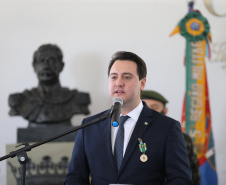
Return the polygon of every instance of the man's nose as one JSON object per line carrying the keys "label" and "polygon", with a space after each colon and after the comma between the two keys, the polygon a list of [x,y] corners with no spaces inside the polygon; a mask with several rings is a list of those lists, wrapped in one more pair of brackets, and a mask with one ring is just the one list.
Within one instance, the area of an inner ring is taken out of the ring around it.
{"label": "man's nose", "polygon": [[45,59],[45,63],[51,64],[50,63],[52,62],[52,59],[48,57],[46,58]]}
{"label": "man's nose", "polygon": [[118,78],[117,78],[116,82],[116,86],[123,86],[124,84],[124,82],[122,78],[120,77]]}
{"label": "man's nose", "polygon": [[43,58],[41,62],[42,66],[47,67],[49,67],[51,65],[52,61],[52,59],[48,57],[44,58]]}

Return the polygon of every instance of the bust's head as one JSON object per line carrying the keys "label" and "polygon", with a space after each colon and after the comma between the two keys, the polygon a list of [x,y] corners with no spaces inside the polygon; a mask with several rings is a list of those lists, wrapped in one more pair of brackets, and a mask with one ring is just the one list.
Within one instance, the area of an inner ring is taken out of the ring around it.
{"label": "bust's head", "polygon": [[42,45],[34,52],[33,59],[33,66],[38,78],[39,82],[44,82],[54,83],[59,80],[59,75],[60,73],[63,69],[64,64],[63,61],[63,55],[61,49],[56,45],[48,44],[44,44],[46,45]]}

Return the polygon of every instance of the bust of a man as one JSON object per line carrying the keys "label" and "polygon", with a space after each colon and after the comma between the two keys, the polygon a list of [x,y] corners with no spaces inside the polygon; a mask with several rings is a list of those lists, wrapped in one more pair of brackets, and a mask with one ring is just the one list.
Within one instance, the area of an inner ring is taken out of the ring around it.
{"label": "bust of a man", "polygon": [[74,114],[89,114],[88,106],[90,103],[90,97],[88,93],[78,92],[76,89],[72,90],[61,86],[59,79],[59,76],[64,67],[63,56],[61,49],[55,45],[48,44],[40,46],[34,53],[33,58],[33,66],[38,78],[38,86],[29,90],[25,90],[24,92],[20,93],[10,94],[8,101],[10,108],[9,114],[12,116],[18,115],[22,116],[29,121],[29,127],[42,125],[71,125],[70,120]]}

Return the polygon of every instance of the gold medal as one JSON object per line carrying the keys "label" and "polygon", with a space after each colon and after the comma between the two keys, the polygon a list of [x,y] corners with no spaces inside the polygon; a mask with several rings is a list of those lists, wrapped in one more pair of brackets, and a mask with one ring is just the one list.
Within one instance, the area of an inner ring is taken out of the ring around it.
{"label": "gold medal", "polygon": [[147,155],[143,154],[140,156],[140,159],[142,162],[146,162],[148,159]]}
{"label": "gold medal", "polygon": [[146,149],[147,151],[146,143],[143,143],[142,139],[140,138],[138,138],[139,144],[140,142],[139,147],[140,151],[143,153],[140,157],[140,159],[142,162],[146,162],[148,159],[147,155],[145,153]]}

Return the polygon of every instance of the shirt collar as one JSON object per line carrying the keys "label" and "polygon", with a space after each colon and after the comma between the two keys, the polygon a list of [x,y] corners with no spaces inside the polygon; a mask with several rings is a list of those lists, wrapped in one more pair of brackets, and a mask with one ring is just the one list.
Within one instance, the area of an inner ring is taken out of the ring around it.
{"label": "shirt collar", "polygon": [[139,104],[137,107],[127,114],[127,115],[135,121],[137,121],[143,108],[143,104],[141,100]]}

